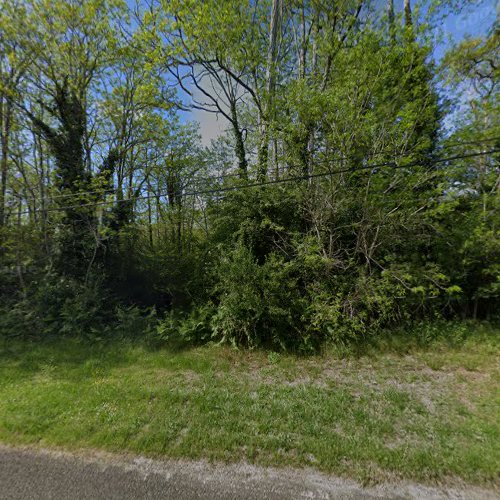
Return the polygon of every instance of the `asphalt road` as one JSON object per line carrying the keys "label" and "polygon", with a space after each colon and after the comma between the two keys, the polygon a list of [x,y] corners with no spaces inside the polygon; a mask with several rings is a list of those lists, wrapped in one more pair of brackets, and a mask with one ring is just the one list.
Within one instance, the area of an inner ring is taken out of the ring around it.
{"label": "asphalt road", "polygon": [[307,470],[267,469],[244,464],[230,465],[212,465],[205,462],[179,461],[157,461],[138,457],[116,456],[97,453],[73,454],[41,450],[22,449],[0,446],[0,499],[24,500],[63,499],[79,500],[116,499],[124,500],[157,499],[191,500],[196,499],[341,499],[346,500],[422,498],[429,499],[453,498],[474,499],[500,499],[494,492],[472,488],[457,490],[430,488],[408,483],[364,488],[352,481],[328,476]]}

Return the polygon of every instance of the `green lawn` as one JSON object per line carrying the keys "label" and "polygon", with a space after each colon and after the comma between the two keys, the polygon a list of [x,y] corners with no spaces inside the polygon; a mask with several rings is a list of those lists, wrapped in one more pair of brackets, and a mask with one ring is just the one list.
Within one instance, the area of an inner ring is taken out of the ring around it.
{"label": "green lawn", "polygon": [[260,464],[307,466],[368,481],[402,477],[434,482],[457,476],[469,482],[498,485],[500,455],[498,330],[478,326],[476,334],[460,345],[453,347],[443,341],[422,349],[401,343],[398,348],[373,348],[361,355],[338,356],[333,350],[311,357],[240,351],[218,345],[181,351],[157,350],[123,341],[97,345],[75,340],[39,343],[2,341],[0,349],[0,441],[7,443],[127,451],[153,456],[205,458],[228,461],[245,460]]}

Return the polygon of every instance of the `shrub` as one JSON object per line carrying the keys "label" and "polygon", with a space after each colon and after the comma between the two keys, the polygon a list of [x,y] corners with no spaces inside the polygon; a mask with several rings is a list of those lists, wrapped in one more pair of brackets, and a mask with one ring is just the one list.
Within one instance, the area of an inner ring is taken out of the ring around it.
{"label": "shrub", "polygon": [[220,261],[218,269],[218,283],[215,289],[216,295],[219,302],[217,312],[213,318],[212,323],[215,338],[232,344],[253,347],[262,345],[276,347],[281,349],[292,348],[305,349],[301,318],[305,302],[299,291],[297,277],[293,264],[285,261],[283,257],[274,253],[267,256],[263,264],[259,264],[248,248],[241,244]]}
{"label": "shrub", "polygon": [[10,306],[8,311],[3,311],[2,318],[0,322],[0,331],[7,336],[41,336],[60,335],[99,336],[111,314],[105,307],[106,297],[100,284],[97,280],[87,286],[71,278],[49,274],[37,282],[33,282],[25,297]]}
{"label": "shrub", "polygon": [[201,344],[209,341],[212,337],[211,319],[214,314],[214,307],[209,303],[191,309],[189,313],[185,314],[174,311],[168,312],[164,319],[160,320],[151,336],[152,340],[174,344]]}
{"label": "shrub", "polygon": [[132,306],[126,307],[118,306],[116,310],[116,322],[113,326],[113,332],[116,334],[124,337],[133,338],[141,337],[146,339],[152,336],[157,325],[157,316],[155,308],[145,308],[143,309],[136,306]]}
{"label": "shrub", "polygon": [[0,336],[7,338],[10,337],[20,337],[24,338],[32,336],[39,332],[39,319],[36,314],[36,311],[30,306],[26,300],[22,300],[0,307]]}

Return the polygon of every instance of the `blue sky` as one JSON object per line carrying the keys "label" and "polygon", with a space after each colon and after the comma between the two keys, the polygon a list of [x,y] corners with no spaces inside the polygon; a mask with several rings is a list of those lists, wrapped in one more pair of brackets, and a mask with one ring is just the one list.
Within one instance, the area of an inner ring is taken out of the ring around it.
{"label": "blue sky", "polygon": [[461,40],[468,36],[477,37],[485,34],[489,31],[496,21],[497,12],[499,8],[497,4],[494,0],[486,0],[481,2],[475,2],[476,5],[472,5],[464,8],[460,14],[451,13],[445,19],[440,28],[444,36],[444,40],[436,45],[434,54],[435,60],[440,60],[446,51],[453,43]]}

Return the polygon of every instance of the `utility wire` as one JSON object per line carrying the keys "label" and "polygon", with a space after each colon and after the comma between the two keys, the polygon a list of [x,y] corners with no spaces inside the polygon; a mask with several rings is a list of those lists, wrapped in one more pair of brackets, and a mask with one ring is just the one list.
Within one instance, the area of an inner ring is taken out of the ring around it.
{"label": "utility wire", "polygon": [[[65,198],[76,198],[88,195],[98,194],[96,195],[110,194],[114,193],[115,189],[103,189],[105,190],[86,191],[82,191],[71,193],[63,193],[41,198],[40,201],[50,202],[57,199]],[[199,178],[194,177],[187,182],[186,187],[191,181],[204,182],[221,179],[232,178],[241,176],[240,172],[231,172],[233,173],[222,174]],[[474,141],[460,142],[443,145],[443,149],[448,149],[461,146],[475,144],[498,141],[500,141],[500,136]],[[354,155],[344,155],[346,156],[331,157],[326,160],[327,162],[336,161],[343,161],[356,158]],[[199,163],[205,164],[210,163],[210,160],[203,160]],[[383,155],[387,152],[382,151],[376,154]],[[399,156],[392,156],[393,160]],[[320,160],[319,163],[323,163],[325,162]],[[412,153],[410,152],[412,151],[404,153],[407,154]]]}
{"label": "utility wire", "polygon": [[[326,177],[346,173],[355,173],[361,171],[390,167],[394,169],[400,169],[423,165],[430,166],[435,164],[487,155],[500,152],[500,149],[492,149],[487,151],[458,155],[442,158],[437,158],[427,161],[429,162],[417,161],[411,162],[401,165],[394,162],[389,162],[367,165],[359,167],[350,167],[318,173],[259,182],[195,191],[181,193],[181,197],[215,194],[236,191],[249,188],[258,187],[312,179]],[[55,212],[94,206],[93,207],[144,200],[158,197],[168,195],[168,192],[160,192],[155,194],[139,196],[132,199],[115,200],[109,201],[93,202],[75,205],[62,206],[44,209],[34,209],[29,211],[18,212],[17,215],[24,215],[32,213],[45,212]]]}

